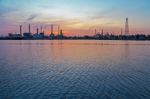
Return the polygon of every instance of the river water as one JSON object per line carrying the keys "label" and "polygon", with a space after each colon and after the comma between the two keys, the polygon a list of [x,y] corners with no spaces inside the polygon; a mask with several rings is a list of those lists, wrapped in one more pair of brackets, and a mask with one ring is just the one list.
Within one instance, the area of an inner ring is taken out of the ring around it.
{"label": "river water", "polygon": [[150,42],[146,41],[91,41],[77,40],[59,41],[39,40],[35,41],[0,41],[0,99],[150,99]]}

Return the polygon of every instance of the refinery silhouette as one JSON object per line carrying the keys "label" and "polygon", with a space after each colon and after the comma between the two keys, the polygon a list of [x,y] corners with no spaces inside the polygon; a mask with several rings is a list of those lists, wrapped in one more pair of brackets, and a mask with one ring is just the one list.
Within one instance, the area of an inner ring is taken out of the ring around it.
{"label": "refinery silhouette", "polygon": [[59,34],[55,35],[53,30],[54,26],[55,25],[51,24],[51,30],[50,35],[45,35],[42,25],[40,28],[40,32],[38,27],[36,30],[36,32],[34,35],[31,31],[31,25],[29,24],[28,28],[28,32],[23,33],[22,29],[23,27],[21,24],[19,28],[20,29],[20,33],[8,33],[8,36],[2,37],[0,37],[0,40],[81,40],[79,39],[84,40],[150,40],[150,35],[142,34],[130,34],[129,29],[129,22],[128,18],[126,18],[125,25],[124,33],[122,27],[121,29],[121,34],[118,35],[109,33],[110,32],[105,32],[105,34],[103,29],[102,28],[101,32],[97,32],[97,31],[95,28],[94,31],[95,31],[93,35],[93,36],[86,35],[82,36],[65,36],[62,29],[61,30],[58,24],[58,33]]}

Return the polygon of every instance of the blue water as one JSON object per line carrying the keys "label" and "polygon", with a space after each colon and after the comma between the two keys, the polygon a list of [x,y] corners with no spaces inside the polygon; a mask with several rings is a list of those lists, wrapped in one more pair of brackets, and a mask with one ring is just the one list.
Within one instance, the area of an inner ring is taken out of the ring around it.
{"label": "blue water", "polygon": [[146,41],[48,41],[0,41],[0,99],[150,99],[150,42]]}

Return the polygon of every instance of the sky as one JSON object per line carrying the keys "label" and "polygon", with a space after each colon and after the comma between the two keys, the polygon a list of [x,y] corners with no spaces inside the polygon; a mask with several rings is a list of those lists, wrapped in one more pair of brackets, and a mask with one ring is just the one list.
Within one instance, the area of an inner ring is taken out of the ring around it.
{"label": "sky", "polygon": [[94,30],[101,31],[103,28],[104,32],[107,32],[117,34],[121,34],[121,27],[124,31],[125,25],[125,20],[127,16],[129,18],[129,22],[130,34],[134,34],[141,33],[150,34],[150,11],[149,13],[150,7],[150,0],[0,0],[0,35],[6,35],[9,33],[19,33],[19,25],[23,25],[23,32],[28,32],[28,24],[31,24],[32,28],[31,29],[32,33],[36,33],[36,28],[40,28],[41,24],[43,26],[44,30],[44,31],[47,35],[50,34],[50,25],[54,23],[54,30],[56,35],[58,26],[59,25],[65,35],[71,35],[75,36],[84,35],[94,35]]}

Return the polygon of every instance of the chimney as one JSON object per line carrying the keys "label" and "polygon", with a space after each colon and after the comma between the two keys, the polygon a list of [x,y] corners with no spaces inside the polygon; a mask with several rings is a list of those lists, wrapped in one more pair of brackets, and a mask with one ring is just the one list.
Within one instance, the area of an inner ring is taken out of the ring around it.
{"label": "chimney", "polygon": [[51,26],[51,33],[53,33],[53,23]]}
{"label": "chimney", "polygon": [[121,37],[123,33],[123,29],[121,27]]}
{"label": "chimney", "polygon": [[22,37],[22,25],[20,25],[20,34]]}
{"label": "chimney", "polygon": [[62,28],[60,31],[60,35],[64,34],[63,33]]}
{"label": "chimney", "polygon": [[37,27],[37,35],[39,33],[39,29]]}
{"label": "chimney", "polygon": [[95,28],[95,36],[97,34],[97,30]]}
{"label": "chimney", "polygon": [[104,32],[102,28],[101,34],[104,35]]}
{"label": "chimney", "polygon": [[58,24],[58,36],[60,33],[60,26]]}
{"label": "chimney", "polygon": [[30,28],[30,23],[29,26],[29,33],[31,33]]}
{"label": "chimney", "polygon": [[41,34],[43,31],[43,27],[41,25]]}

